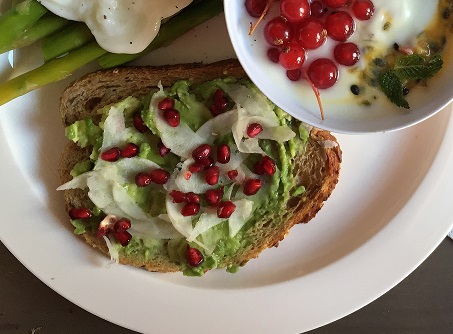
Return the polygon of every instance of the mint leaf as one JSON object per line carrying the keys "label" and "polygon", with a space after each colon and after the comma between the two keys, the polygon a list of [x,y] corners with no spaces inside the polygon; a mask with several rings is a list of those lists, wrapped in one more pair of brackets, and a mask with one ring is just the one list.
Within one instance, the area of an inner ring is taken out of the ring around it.
{"label": "mint leaf", "polygon": [[410,80],[427,79],[431,78],[442,68],[443,62],[439,54],[437,55],[427,62],[422,56],[415,54],[411,55],[407,55],[396,57],[395,64],[393,70],[398,77],[402,80]]}
{"label": "mint leaf", "polygon": [[393,68],[381,74],[378,79],[382,90],[392,103],[393,103],[400,107],[408,109],[410,108],[408,103],[405,99],[403,93],[403,82],[411,80],[422,80],[431,78],[443,67],[443,61],[440,55],[438,54],[428,61],[420,55],[413,54],[411,55],[403,55],[396,58]]}
{"label": "mint leaf", "polygon": [[410,108],[408,102],[404,99],[403,90],[403,85],[398,75],[392,70],[391,70],[384,73],[379,76],[379,82],[382,89],[384,93],[390,101],[400,107],[408,109]]}

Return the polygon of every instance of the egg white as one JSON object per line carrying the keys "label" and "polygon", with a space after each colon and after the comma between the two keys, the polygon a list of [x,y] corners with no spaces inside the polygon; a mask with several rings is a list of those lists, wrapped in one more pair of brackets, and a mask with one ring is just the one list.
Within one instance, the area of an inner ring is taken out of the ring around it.
{"label": "egg white", "polygon": [[41,0],[40,2],[47,8],[55,14],[70,20],[85,22],[92,32],[100,46],[109,52],[120,53],[138,53],[145,49],[155,37],[159,31],[162,19],[169,17],[173,15],[191,3],[192,0],[124,0],[119,1],[115,0]]}

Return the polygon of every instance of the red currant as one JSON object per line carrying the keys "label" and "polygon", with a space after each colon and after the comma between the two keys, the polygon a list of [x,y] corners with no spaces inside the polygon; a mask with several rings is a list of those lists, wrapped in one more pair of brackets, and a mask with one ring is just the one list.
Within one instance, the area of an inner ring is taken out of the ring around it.
{"label": "red currant", "polygon": [[360,58],[360,51],[357,45],[353,43],[341,43],[336,46],[334,50],[334,57],[337,62],[342,65],[347,66],[351,66],[357,63]]}
{"label": "red currant", "polygon": [[264,28],[264,34],[267,41],[270,45],[277,46],[281,46],[286,44],[292,39],[293,35],[293,29],[291,25],[281,17],[276,17],[267,23]]}
{"label": "red currant", "polygon": [[327,11],[327,9],[321,1],[313,1],[310,6],[311,16],[314,17],[322,17]]}
{"label": "red currant", "polygon": [[292,70],[299,69],[303,64],[305,60],[306,55],[305,50],[299,43],[294,42],[290,42],[287,46],[285,46],[280,54],[279,61],[280,65],[287,70]]}
{"label": "red currant", "polygon": [[248,13],[253,17],[260,17],[264,10],[266,6],[267,2],[267,0],[245,0],[245,6],[247,10]]}
{"label": "red currant", "polygon": [[273,47],[268,49],[267,54],[268,58],[274,63],[278,63],[279,61],[280,52],[278,48]]}
{"label": "red currant", "polygon": [[306,49],[315,49],[323,45],[326,40],[327,36],[327,31],[325,28],[323,23],[318,19],[314,18],[310,18],[305,21],[301,27],[298,33],[297,37],[300,44]]}
{"label": "red currant", "polygon": [[281,0],[280,5],[280,11],[281,15],[291,23],[298,23],[310,16],[310,5],[308,0]]}
{"label": "red currant", "polygon": [[328,7],[333,8],[338,8],[346,6],[350,1],[351,0],[323,0],[324,4]]}
{"label": "red currant", "polygon": [[351,15],[344,11],[339,11],[331,13],[327,17],[325,23],[328,35],[333,39],[342,42],[347,40],[353,33],[355,29],[355,23]]}
{"label": "red currant", "polygon": [[311,63],[307,71],[307,75],[315,87],[321,89],[326,89],[332,87],[336,82],[338,78],[338,69],[336,65],[332,60],[325,58],[320,58]]}
{"label": "red currant", "polygon": [[369,0],[356,0],[352,6],[352,11],[355,17],[360,20],[368,20],[373,16],[374,12],[374,4]]}
{"label": "red currant", "polygon": [[288,70],[287,69],[286,74],[289,80],[294,81],[298,81],[301,77],[302,71],[300,69],[297,69],[293,70]]}

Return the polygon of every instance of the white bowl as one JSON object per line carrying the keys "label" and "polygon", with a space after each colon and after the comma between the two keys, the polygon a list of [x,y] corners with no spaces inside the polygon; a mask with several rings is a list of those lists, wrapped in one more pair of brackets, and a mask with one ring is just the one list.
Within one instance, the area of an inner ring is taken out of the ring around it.
{"label": "white bowl", "polygon": [[[354,101],[352,93],[347,99],[334,98],[333,89],[320,90],[325,113],[325,120],[321,119],[319,108],[314,94],[304,80],[293,82],[287,78],[285,72],[281,66],[273,63],[268,59],[266,54],[268,46],[264,39],[263,30],[266,22],[277,15],[278,8],[275,4],[255,31],[253,35],[249,36],[250,23],[257,20],[248,15],[243,0],[226,0],[224,4],[225,17],[229,35],[238,58],[250,78],[267,97],[281,108],[293,116],[311,125],[334,132],[354,134],[384,132],[401,129],[418,123],[435,114],[453,100],[453,65],[452,61],[446,61],[442,70],[429,83],[428,87],[418,87],[412,90],[407,98],[411,107],[409,110],[396,107],[383,96],[378,99],[382,103],[373,103],[371,107],[358,106]],[[339,82],[347,79],[340,67],[340,75]],[[345,89],[349,90],[350,82],[346,81]]]}

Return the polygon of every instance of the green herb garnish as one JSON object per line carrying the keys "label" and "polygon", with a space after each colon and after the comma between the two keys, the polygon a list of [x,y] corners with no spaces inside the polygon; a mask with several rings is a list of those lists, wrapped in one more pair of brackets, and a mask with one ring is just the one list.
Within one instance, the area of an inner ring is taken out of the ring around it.
{"label": "green herb garnish", "polygon": [[410,109],[409,104],[404,97],[403,91],[404,87],[403,83],[412,80],[422,80],[432,78],[442,67],[443,61],[440,55],[438,54],[428,61],[420,55],[413,54],[411,55],[398,56],[395,61],[393,68],[383,73],[379,77],[379,83],[384,93],[389,99],[393,103],[400,107]]}

